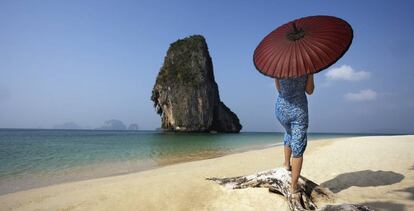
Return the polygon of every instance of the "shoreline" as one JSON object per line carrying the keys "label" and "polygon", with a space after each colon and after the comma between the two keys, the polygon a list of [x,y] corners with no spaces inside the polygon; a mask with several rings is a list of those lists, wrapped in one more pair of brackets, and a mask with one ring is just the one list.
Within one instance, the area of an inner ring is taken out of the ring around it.
{"label": "shoreline", "polygon": [[[175,157],[170,157],[165,160],[151,161],[145,161],[146,163],[139,166],[127,167],[117,172],[113,172],[108,174],[102,173],[104,172],[113,166],[122,165],[127,166],[130,161],[106,162],[108,163],[91,164],[83,166],[79,166],[54,172],[53,182],[50,181],[50,178],[42,178],[43,180],[39,179],[41,172],[35,173],[37,174],[26,175],[22,178],[9,180],[7,179],[1,181],[0,186],[8,182],[21,185],[23,183],[29,178],[37,177],[37,182],[42,183],[35,185],[25,185],[25,187],[15,191],[6,192],[0,191],[0,196],[34,189],[76,182],[79,182],[97,179],[133,174],[165,167],[168,166],[185,163],[194,162],[222,157],[234,154],[242,153],[257,150],[261,150],[282,145],[284,143],[278,143],[265,146],[255,146],[248,148],[244,148],[228,151],[206,152],[198,157],[190,157],[184,158],[179,156]],[[76,172],[81,172],[86,170],[84,169],[97,169],[92,176],[81,174],[76,174]],[[60,177],[55,175],[63,175],[65,174],[72,175],[72,178],[64,177]],[[157,163],[152,165],[148,163]],[[46,183],[45,179],[49,179]]]}
{"label": "shoreline", "polygon": [[[206,181],[206,177],[221,177],[245,175],[276,167],[281,166],[283,155],[282,147],[277,146],[248,151],[212,158],[169,165],[138,172],[65,183],[37,188],[0,195],[0,204],[4,204],[0,210],[32,210],[36,209],[49,210],[72,210],[81,209],[104,210],[119,209],[123,210],[138,209],[153,210],[169,208],[175,210],[181,210],[196,209],[200,210],[217,209],[240,209],[261,210],[280,209],[287,206],[283,198],[269,192],[265,189],[228,190],[216,184]],[[410,151],[414,146],[414,135],[404,135],[390,136],[378,136],[335,138],[334,140],[316,140],[308,142],[302,174],[317,183],[328,187],[338,195],[339,200],[351,203],[364,203],[380,210],[385,207],[397,208],[402,206],[408,209],[414,209],[414,202],[409,198],[414,196],[412,184],[414,184],[414,154]],[[357,180],[370,184],[352,184]],[[387,156],[389,159],[380,159]]]}
{"label": "shoreline", "polygon": [[[256,145],[258,146],[251,146],[248,148],[242,148],[229,151],[206,152],[198,157],[191,157],[184,158],[179,156],[175,157],[171,157],[166,160],[151,161],[147,161],[139,166],[130,166],[127,161],[111,162],[95,164],[91,164],[83,166],[79,166],[54,172],[53,178],[44,178],[40,175],[44,174],[41,172],[34,174],[26,175],[18,179],[5,179],[1,181],[0,188],[2,185],[11,186],[17,183],[21,186],[19,189],[11,191],[0,191],[0,196],[23,191],[63,184],[110,177],[132,174],[178,164],[212,159],[235,154],[258,150],[262,150],[274,147],[278,147],[283,145],[282,141],[277,143],[271,144],[264,146]],[[309,142],[318,141],[333,141],[344,138],[351,138],[349,137],[336,137],[332,138],[320,138],[312,140],[308,140]],[[110,171],[111,166],[118,166],[123,165],[128,167],[118,169],[118,172],[105,173],[105,171]],[[85,175],[85,172],[76,174],[76,172],[86,171],[83,169],[94,169],[94,175]],[[27,179],[37,178],[37,185],[29,184]],[[357,137],[366,137],[364,136],[354,136]],[[157,163],[151,165],[150,163]],[[70,175],[68,176],[61,176],[63,175]]]}

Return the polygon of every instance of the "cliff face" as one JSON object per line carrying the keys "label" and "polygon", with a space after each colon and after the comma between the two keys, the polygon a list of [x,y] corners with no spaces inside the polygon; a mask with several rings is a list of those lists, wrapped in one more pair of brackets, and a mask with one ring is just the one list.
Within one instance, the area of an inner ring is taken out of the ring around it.
{"label": "cliff face", "polygon": [[223,132],[238,132],[242,129],[238,117],[227,107],[220,101],[218,87],[214,79],[213,68],[212,63],[204,37],[199,35],[195,35],[177,41],[171,44],[164,61],[164,63],[158,75],[153,89],[151,98],[158,113],[161,117],[163,129],[170,131],[203,132],[214,131]]}

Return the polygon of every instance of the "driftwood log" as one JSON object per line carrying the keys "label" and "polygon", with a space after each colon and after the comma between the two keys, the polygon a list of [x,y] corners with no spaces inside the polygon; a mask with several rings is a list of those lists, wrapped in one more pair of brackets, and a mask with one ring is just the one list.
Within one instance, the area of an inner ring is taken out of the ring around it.
{"label": "driftwood log", "polygon": [[301,191],[301,194],[294,194],[300,197],[291,197],[290,185],[291,181],[291,173],[284,168],[276,168],[267,171],[263,171],[252,175],[223,178],[210,177],[205,179],[214,181],[221,185],[233,189],[256,188],[268,188],[270,192],[283,195],[287,200],[290,210],[295,211],[312,210],[335,211],[339,210],[354,211],[369,211],[374,210],[366,206],[355,204],[340,204],[326,205],[318,209],[317,202],[334,202],[334,194],[328,189],[320,186],[308,179],[302,176],[300,176],[298,183],[298,187]]}

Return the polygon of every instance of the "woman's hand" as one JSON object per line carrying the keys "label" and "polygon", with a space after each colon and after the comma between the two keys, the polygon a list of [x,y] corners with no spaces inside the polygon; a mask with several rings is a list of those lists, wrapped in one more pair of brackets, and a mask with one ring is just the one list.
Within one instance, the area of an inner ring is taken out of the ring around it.
{"label": "woman's hand", "polygon": [[308,75],[307,79],[306,86],[305,90],[308,95],[311,95],[313,93],[314,89],[314,79],[313,74],[309,74],[311,75]]}
{"label": "woman's hand", "polygon": [[275,80],[275,84],[278,91],[280,91],[280,84],[278,79],[276,77]]}

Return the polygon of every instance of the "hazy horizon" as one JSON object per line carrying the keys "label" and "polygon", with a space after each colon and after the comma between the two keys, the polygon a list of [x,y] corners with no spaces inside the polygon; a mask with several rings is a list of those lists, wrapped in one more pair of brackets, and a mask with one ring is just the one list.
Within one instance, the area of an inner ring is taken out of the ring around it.
{"label": "hazy horizon", "polygon": [[160,116],[156,114],[150,99],[152,89],[170,43],[194,34],[202,34],[206,39],[213,62],[215,79],[218,85],[221,100],[238,116],[245,132],[282,132],[283,128],[274,115],[274,105],[277,94],[272,79],[263,76],[255,69],[252,59],[254,49],[267,34],[280,25],[297,18],[313,15],[333,15],[344,19],[352,25],[354,32],[354,40],[348,52],[333,66],[315,75],[315,93],[309,96],[309,132],[342,133],[414,133],[414,74],[412,70],[414,63],[414,41],[410,36],[414,31],[411,26],[414,15],[411,10],[414,5],[412,1],[348,1],[344,2],[318,1],[279,2],[263,1],[253,3],[234,1],[212,1],[206,2],[184,1],[172,1],[167,4],[161,1],[77,1],[0,1],[0,128],[50,128],[71,122],[82,128],[91,129],[103,126],[105,121],[113,119],[122,121],[127,127],[133,123],[138,124],[140,130],[153,130],[161,126]]}

